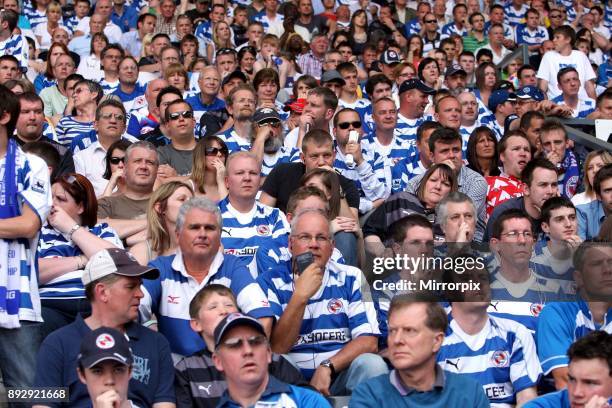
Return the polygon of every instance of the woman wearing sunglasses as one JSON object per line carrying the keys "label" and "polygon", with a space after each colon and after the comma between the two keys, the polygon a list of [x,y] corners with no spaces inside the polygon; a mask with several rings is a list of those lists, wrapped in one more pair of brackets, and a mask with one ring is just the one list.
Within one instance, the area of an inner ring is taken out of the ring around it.
{"label": "woman wearing sunglasses", "polygon": [[179,181],[171,181],[161,186],[151,195],[147,211],[147,239],[133,246],[130,251],[141,265],[146,265],[152,260],[159,256],[166,256],[175,253],[177,248],[177,243],[175,239],[176,220],[178,215],[178,211],[182,204],[194,196],[192,188],[188,185]]}
{"label": "woman wearing sunglasses", "polygon": [[44,336],[59,328],[73,322],[78,313],[90,311],[90,306],[85,296],[85,291],[81,280],[84,268],[89,258],[102,249],[111,248],[124,248],[121,240],[116,232],[106,223],[97,223],[97,211],[98,205],[93,186],[86,177],[76,173],[70,173],[59,178],[52,185],[52,193],[53,205],[46,224],[42,227],[38,247],[39,287],[42,309]]}
{"label": "woman wearing sunglasses", "polygon": [[205,197],[215,202],[218,202],[226,197],[228,193],[225,184],[225,164],[229,154],[228,149],[224,142],[218,136],[208,136],[197,143],[193,153],[193,169],[191,175],[183,181],[190,186],[197,196]]}
{"label": "woman wearing sunglasses", "polygon": [[106,166],[105,173],[103,174],[103,178],[109,181],[100,198],[105,197],[109,197],[115,195],[123,194],[125,190],[125,179],[122,177],[125,164],[124,162],[127,148],[132,144],[129,140],[122,139],[112,143],[107,152],[105,160]]}

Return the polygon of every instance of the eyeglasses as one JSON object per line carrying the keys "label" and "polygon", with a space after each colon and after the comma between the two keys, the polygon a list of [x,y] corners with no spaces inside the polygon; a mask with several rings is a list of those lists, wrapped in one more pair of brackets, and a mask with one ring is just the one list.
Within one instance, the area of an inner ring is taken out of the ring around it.
{"label": "eyeglasses", "polygon": [[429,24],[431,23],[435,23],[438,21],[436,20],[425,20],[425,23]]}
{"label": "eyeglasses", "polygon": [[272,120],[271,121],[267,121],[261,122],[257,124],[259,128],[261,128],[268,125],[274,128],[278,128],[281,126],[281,122],[280,121]]}
{"label": "eyeglasses", "polygon": [[169,114],[168,117],[170,121],[174,121],[180,119],[178,118],[183,117],[185,119],[190,119],[194,117],[193,111],[184,111],[180,112],[174,112]]}
{"label": "eyeglasses", "polygon": [[323,235],[319,235],[313,236],[309,234],[299,234],[301,235],[293,236],[293,237],[297,239],[299,241],[304,244],[306,244],[310,243],[313,239],[319,244],[324,244],[328,242],[329,242],[330,238],[327,236]]}
{"label": "eyeglasses", "polygon": [[529,241],[534,239],[534,234],[530,231],[509,231],[511,232],[501,234],[502,237],[506,237],[512,240],[517,240],[519,236],[523,236],[524,239]]}
{"label": "eyeglasses", "polygon": [[205,155],[208,156],[217,156],[220,152],[223,156],[227,156],[228,153],[226,148],[209,147],[205,149]]}
{"label": "eyeglasses", "polygon": [[352,122],[346,122],[338,123],[338,127],[343,130],[345,130],[349,128],[351,125],[354,129],[358,129],[362,127],[361,121],[356,121]]}
{"label": "eyeglasses", "polygon": [[553,18],[561,18],[562,16],[561,14],[557,14],[553,15],[552,14],[548,17]]}
{"label": "eyeglasses", "polygon": [[117,165],[120,163],[124,163],[125,162],[125,158],[123,157],[111,157],[109,160],[110,164]]}
{"label": "eyeglasses", "polygon": [[231,338],[221,343],[221,346],[225,347],[231,350],[237,350],[242,348],[245,341],[249,344],[250,347],[256,347],[261,346],[267,343],[267,338],[263,335],[255,335],[257,336],[252,336],[245,339],[243,338]]}
{"label": "eyeglasses", "polygon": [[109,120],[112,118],[121,122],[125,120],[125,115],[121,114],[112,113],[108,113],[106,114],[102,114],[100,115],[100,119]]}

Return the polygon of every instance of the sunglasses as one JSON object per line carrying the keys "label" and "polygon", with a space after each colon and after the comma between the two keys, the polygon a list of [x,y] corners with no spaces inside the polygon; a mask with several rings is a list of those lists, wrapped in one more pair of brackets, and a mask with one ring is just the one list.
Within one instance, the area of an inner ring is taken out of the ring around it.
{"label": "sunglasses", "polygon": [[278,128],[281,126],[281,122],[279,121],[273,120],[271,121],[266,121],[258,123],[258,127],[261,128],[268,125],[274,128]]}
{"label": "sunglasses", "polygon": [[354,129],[358,129],[362,127],[361,121],[357,121],[353,122],[347,122],[339,123],[338,126],[340,129],[344,130],[348,129],[351,125]]}
{"label": "sunglasses", "polygon": [[125,158],[123,157],[111,157],[109,160],[110,163],[114,165],[118,165],[119,163],[123,163],[125,162]]}
{"label": "sunglasses", "polygon": [[261,346],[267,343],[267,338],[263,335],[255,335],[257,336],[252,336],[245,339],[243,338],[231,338],[221,343],[221,345],[231,350],[237,350],[242,348],[245,341],[249,344],[250,347],[254,347]]}
{"label": "sunglasses", "polygon": [[109,120],[112,118],[113,118],[118,121],[123,122],[125,119],[125,115],[121,114],[108,113],[106,114],[102,114],[100,115],[100,119]]}
{"label": "sunglasses", "polygon": [[236,52],[234,49],[228,48],[221,48],[216,52],[216,56],[230,54],[236,54]]}
{"label": "sunglasses", "polygon": [[208,147],[205,150],[205,155],[208,156],[217,156],[220,152],[223,156],[227,156],[227,150],[226,148]]}
{"label": "sunglasses", "polygon": [[425,20],[425,23],[435,23],[438,21],[436,20]]}
{"label": "sunglasses", "polygon": [[183,112],[178,112],[170,113],[168,116],[169,120],[173,121],[178,120],[181,116],[185,119],[190,119],[194,117],[193,111],[181,111]]}

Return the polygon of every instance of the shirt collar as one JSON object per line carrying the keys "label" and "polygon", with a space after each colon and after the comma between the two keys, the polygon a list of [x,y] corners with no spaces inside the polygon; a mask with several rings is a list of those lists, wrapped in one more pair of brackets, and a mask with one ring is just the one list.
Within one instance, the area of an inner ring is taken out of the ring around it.
{"label": "shirt collar", "polygon": [[[390,382],[397,390],[402,396],[406,396],[411,394],[415,392],[422,392],[415,389],[404,384],[399,375],[398,371],[395,369],[390,372]],[[431,390],[424,392],[429,392],[437,388],[444,388],[445,384],[445,377],[444,372],[436,363],[435,368],[435,377],[433,386]]]}
{"label": "shirt collar", "polygon": [[[223,262],[224,258],[223,254],[220,249],[215,256],[210,266],[209,271],[205,278],[201,283],[201,286],[205,286],[207,284],[211,277],[215,275],[220,268]],[[182,275],[187,278],[191,277],[186,270],[183,259],[182,253],[179,248],[173,260],[171,265],[172,269],[178,272]]]}
{"label": "shirt collar", "polygon": [[[277,379],[273,376],[269,375],[268,380],[266,387],[260,397],[260,400],[265,400],[266,397],[274,394],[287,393],[292,392],[289,384],[283,382]],[[223,394],[217,406],[221,407],[224,406],[239,406],[241,405],[232,400],[229,395],[229,391],[227,389]]]}

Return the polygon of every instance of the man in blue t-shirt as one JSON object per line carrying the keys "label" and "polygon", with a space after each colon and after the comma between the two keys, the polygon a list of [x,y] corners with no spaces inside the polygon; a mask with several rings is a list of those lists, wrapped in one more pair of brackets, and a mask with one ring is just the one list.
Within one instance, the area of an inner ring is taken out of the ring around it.
{"label": "man in blue t-shirt", "polygon": [[[90,407],[91,403],[86,386],[77,377],[77,364],[81,339],[102,326],[109,326],[124,333],[128,338],[134,361],[129,387],[128,398],[138,406],[150,406],[154,408],[173,408],[175,404],[173,365],[168,341],[159,333],[148,329],[134,322],[138,315],[138,306],[143,295],[141,287],[143,279],[151,279],[160,275],[157,269],[139,265],[135,258],[125,250],[115,248],[101,250],[93,256],[86,265],[82,278],[87,298],[91,303],[92,311],[91,315],[85,318],[78,316],[75,322],[52,333],[42,343],[37,357],[34,387],[67,387],[70,399],[70,407]],[[47,402],[36,407],[60,407],[60,403]]]}
{"label": "man in blue t-shirt", "polygon": [[389,311],[388,357],[394,368],[390,374],[384,374],[362,383],[354,389],[350,403],[351,408],[371,408],[408,406],[442,408],[480,408],[489,407],[489,402],[481,386],[474,380],[468,377],[446,372],[436,363],[437,355],[442,345],[448,325],[447,315],[441,305],[436,302],[423,302],[404,294],[393,298]]}

